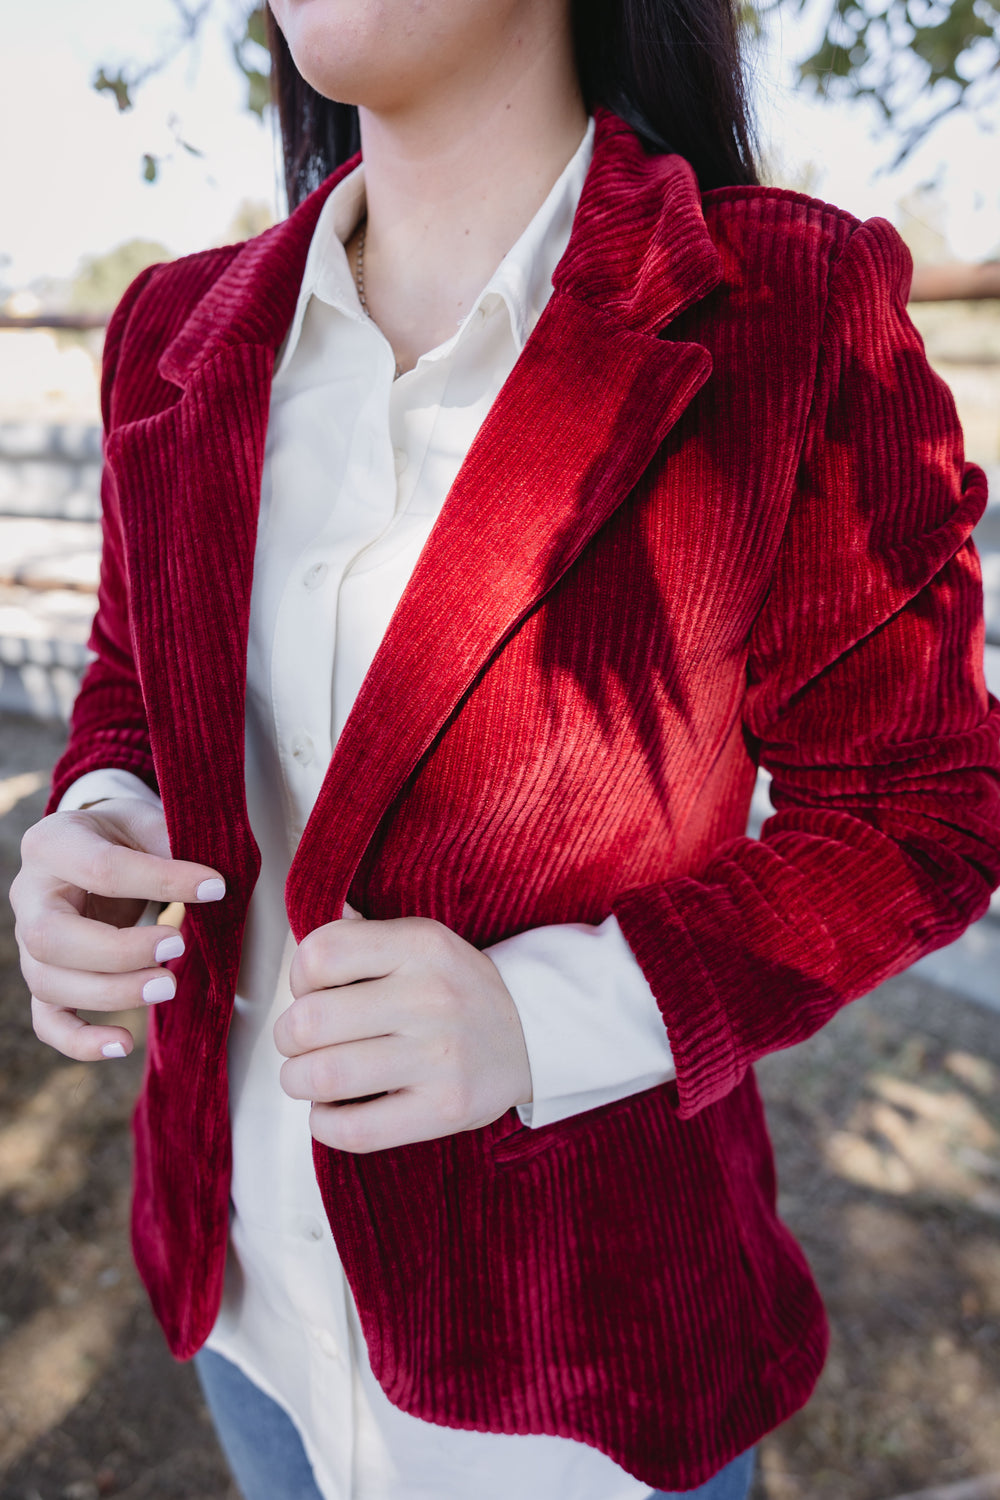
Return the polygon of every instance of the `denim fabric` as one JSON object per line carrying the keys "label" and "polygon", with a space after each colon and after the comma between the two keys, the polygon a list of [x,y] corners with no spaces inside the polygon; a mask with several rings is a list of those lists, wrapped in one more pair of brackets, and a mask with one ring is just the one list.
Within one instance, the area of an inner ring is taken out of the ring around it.
{"label": "denim fabric", "polygon": [[[297,1430],[287,1414],[228,1360],[203,1347],[193,1361],[223,1450],[244,1500],[323,1500]],[[684,1492],[681,1500],[746,1500],[752,1480],[755,1450],[749,1449],[696,1490]],[[649,1500],[673,1500],[677,1492],[650,1492]]]}
{"label": "denim fabric", "polygon": [[323,1500],[295,1425],[282,1408],[250,1381],[233,1363],[203,1347],[194,1357],[194,1363],[221,1446],[244,1500]]}
{"label": "denim fabric", "polygon": [[676,1496],[683,1500],[745,1500],[749,1494],[753,1476],[756,1450],[752,1448],[745,1451],[697,1489],[684,1492],[651,1492],[648,1500],[673,1500]]}

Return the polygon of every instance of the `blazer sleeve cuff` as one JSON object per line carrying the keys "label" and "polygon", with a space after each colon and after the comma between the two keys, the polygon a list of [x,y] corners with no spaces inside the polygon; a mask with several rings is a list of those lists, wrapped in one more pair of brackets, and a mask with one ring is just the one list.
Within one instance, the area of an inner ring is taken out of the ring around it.
{"label": "blazer sleeve cuff", "polygon": [[671,892],[662,885],[630,892],[615,904],[615,914],[637,962],[656,988],[658,1006],[669,1033],[676,1073],[677,1115],[687,1119],[730,1092],[746,1071],[746,1064],[740,1060],[732,1026],[713,978]]}

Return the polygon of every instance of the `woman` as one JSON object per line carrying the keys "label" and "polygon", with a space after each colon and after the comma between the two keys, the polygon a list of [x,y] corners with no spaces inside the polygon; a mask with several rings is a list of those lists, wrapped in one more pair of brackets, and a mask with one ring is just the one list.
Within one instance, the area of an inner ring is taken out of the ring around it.
{"label": "woman", "polygon": [[[776,1216],[772,1160],[751,1064],[812,1034],[840,1006],[961,932],[1000,880],[999,719],[982,681],[981,593],[971,531],[986,502],[983,473],[964,461],[955,409],[904,312],[911,263],[892,227],[755,183],[729,4],[611,3],[274,0],[274,49],[293,214],[261,237],[142,273],[109,324],[105,358],[104,562],[94,650],[46,818],[28,834],[13,900],[37,1035],[76,1059],[122,1056],[132,1037],[75,1013],[154,1003],[136,1134],[134,1252],[173,1353],[195,1358],[221,1435],[246,1496],[538,1497],[746,1496],[756,1440],[807,1400],[826,1352],[823,1310],[802,1254]],[[758,842],[742,836],[758,762],[771,770],[775,811]],[[186,903],[181,928],[133,926],[148,900]]]}

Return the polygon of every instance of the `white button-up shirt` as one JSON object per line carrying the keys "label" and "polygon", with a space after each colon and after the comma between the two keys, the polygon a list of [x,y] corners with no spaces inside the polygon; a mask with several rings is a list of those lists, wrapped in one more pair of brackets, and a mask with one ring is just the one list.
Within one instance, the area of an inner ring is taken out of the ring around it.
{"label": "white button-up shirt", "polygon": [[[565,248],[593,148],[593,119],[576,151],[534,217],[451,336],[395,381],[393,349],[361,307],[344,248],[365,208],[363,161],[330,194],[316,224],[293,321],[278,361],[272,388],[253,579],[247,664],[246,775],[249,816],[263,862],[251,901],[229,1042],[229,1078],[233,1147],[231,1236],[222,1309],[208,1342],[283,1406],[297,1424],[325,1500],[548,1500],[621,1500],[650,1491],[594,1447],[559,1437],[468,1432],[430,1424],[392,1407],[372,1374],[361,1329],[313,1173],[307,1103],[282,1092],[272,1025],[291,1002],[288,974],[295,948],[284,908],[284,880],[345,720],[460,465],[550,295],[552,273]],[[568,924],[525,932],[488,949],[518,1007],[531,1069],[534,1099],[519,1114],[532,1128],[653,1085],[675,1075],[660,1011],[613,917],[600,925]],[[62,808],[124,793],[156,799],[135,776],[111,770],[88,773],[66,793]]]}

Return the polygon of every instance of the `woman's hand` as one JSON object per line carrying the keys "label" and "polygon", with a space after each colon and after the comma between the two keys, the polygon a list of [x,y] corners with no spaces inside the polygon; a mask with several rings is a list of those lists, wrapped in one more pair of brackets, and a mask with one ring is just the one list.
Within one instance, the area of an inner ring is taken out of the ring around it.
{"label": "woman's hand", "polygon": [[128,1055],[134,1040],[125,1028],[89,1024],[76,1015],[76,1009],[120,1011],[173,998],[177,981],[161,964],[184,953],[184,941],[177,929],[165,925],[134,927],[149,900],[186,902],[218,900],[225,894],[225,884],[216,870],[171,858],[163,810],[135,798],[112,798],[83,811],[54,812],[29,829],[21,842],[22,866],[10,889],[22,972],[30,990],[35,1035],[68,1057],[85,1060]]}
{"label": "woman's hand", "polygon": [[351,917],[316,928],[299,945],[289,973],[294,1002],[279,1018],[273,1031],[278,1050],[288,1059],[281,1067],[281,1085],[290,1097],[314,1101],[310,1121],[312,1136],[332,1148],[366,1153],[484,1126],[513,1106],[531,1101],[530,1066],[516,1006],[491,960],[440,923],[422,917],[370,922]]}

